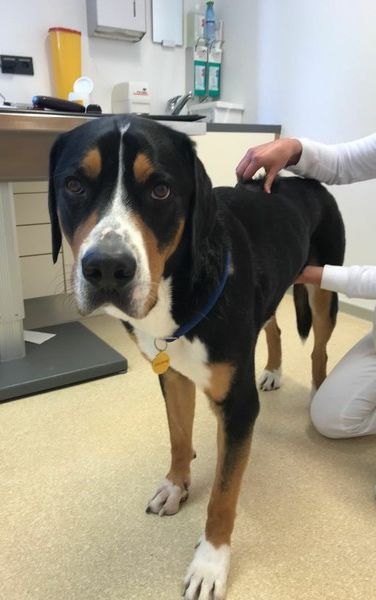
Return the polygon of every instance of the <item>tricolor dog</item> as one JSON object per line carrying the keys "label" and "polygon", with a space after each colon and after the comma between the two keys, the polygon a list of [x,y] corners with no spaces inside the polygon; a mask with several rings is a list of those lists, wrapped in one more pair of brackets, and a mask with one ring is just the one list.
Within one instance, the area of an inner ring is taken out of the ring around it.
{"label": "tricolor dog", "polygon": [[[167,409],[172,455],[170,469],[147,507],[147,512],[163,515],[176,513],[187,496],[191,482],[190,464],[193,457],[192,434],[196,386],[205,392],[218,422],[218,457],[208,509],[206,525],[185,578],[185,600],[224,599],[230,563],[230,544],[239,492],[250,449],[253,427],[260,407],[254,368],[254,353],[259,331],[265,326],[270,356],[260,386],[266,390],[279,386],[281,362],[280,332],[274,314],[284,294],[306,264],[342,264],[344,252],[344,227],[333,196],[316,181],[293,177],[277,179],[270,195],[263,192],[261,183],[214,189],[189,137],[150,120],[129,116],[101,117],[59,137],[51,152],[49,201],[53,242],[53,257],[57,259],[63,232],[74,253],[73,284],[77,304],[83,316],[100,307],[122,321],[158,374]],[[312,323],[314,334],[312,373],[314,388],[318,388],[326,374],[326,345],[334,327],[337,310],[337,295],[317,287],[293,286],[299,333],[306,338]]]}

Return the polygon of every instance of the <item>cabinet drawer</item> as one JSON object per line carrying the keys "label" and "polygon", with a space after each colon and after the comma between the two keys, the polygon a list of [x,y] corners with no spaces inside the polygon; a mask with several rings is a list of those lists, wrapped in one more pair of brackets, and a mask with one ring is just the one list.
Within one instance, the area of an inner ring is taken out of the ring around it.
{"label": "cabinet drawer", "polygon": [[20,193],[27,193],[44,192],[48,192],[48,181],[34,181],[28,182],[24,182],[15,182],[13,185],[13,190],[15,194]]}
{"label": "cabinet drawer", "polygon": [[50,224],[44,225],[17,226],[17,231],[19,250],[19,256],[28,256],[51,253],[51,241]]}
{"label": "cabinet drawer", "polygon": [[24,257],[20,258],[23,293],[25,299],[59,294],[64,292],[64,282],[62,258],[60,255],[56,264],[53,264],[51,255],[46,255],[42,256],[36,256]]}
{"label": "cabinet drawer", "polygon": [[47,195],[44,191],[39,193],[29,193],[15,194],[14,198],[15,200],[16,224],[19,225],[49,223],[50,221],[48,209],[48,200]]}

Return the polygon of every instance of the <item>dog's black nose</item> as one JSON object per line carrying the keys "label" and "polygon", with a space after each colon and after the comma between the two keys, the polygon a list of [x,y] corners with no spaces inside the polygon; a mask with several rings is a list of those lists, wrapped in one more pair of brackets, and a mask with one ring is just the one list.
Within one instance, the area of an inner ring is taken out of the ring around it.
{"label": "dog's black nose", "polygon": [[82,272],[86,280],[90,282],[92,285],[105,291],[110,290],[119,289],[123,287],[133,279],[136,271],[136,260],[132,253],[127,249],[115,250],[110,246],[107,245],[103,246],[98,246],[93,250],[87,251],[81,260]]}

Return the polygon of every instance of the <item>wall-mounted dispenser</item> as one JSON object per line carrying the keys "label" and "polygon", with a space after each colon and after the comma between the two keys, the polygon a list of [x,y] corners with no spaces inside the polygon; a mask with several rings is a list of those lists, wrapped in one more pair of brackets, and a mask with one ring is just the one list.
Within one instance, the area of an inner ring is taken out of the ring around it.
{"label": "wall-mounted dispenser", "polygon": [[146,31],[146,11],[145,0],[86,0],[87,6],[88,32],[90,36],[97,36],[134,42],[141,40]]}
{"label": "wall-mounted dispenser", "polygon": [[208,51],[207,46],[199,45],[198,46],[186,49],[186,89],[193,91],[194,96],[207,96],[207,81],[208,59]]}
{"label": "wall-mounted dispenser", "polygon": [[122,82],[115,85],[112,91],[111,104],[112,112],[117,114],[122,113],[150,114],[151,94],[149,84],[146,82],[128,81],[130,82]]}
{"label": "wall-mounted dispenser", "polygon": [[221,74],[221,67],[223,52],[223,21],[215,21],[215,16],[213,6],[214,3],[208,0],[206,14],[200,13],[198,4],[195,11],[187,14],[187,37],[186,60],[186,90],[194,90],[194,95],[198,97],[210,97],[217,98],[220,96]]}

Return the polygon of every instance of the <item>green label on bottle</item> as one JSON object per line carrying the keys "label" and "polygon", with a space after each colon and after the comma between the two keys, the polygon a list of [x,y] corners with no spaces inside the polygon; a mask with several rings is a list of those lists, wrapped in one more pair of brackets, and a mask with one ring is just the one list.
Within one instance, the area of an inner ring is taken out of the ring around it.
{"label": "green label on bottle", "polygon": [[220,63],[209,63],[208,68],[208,90],[209,96],[218,97],[220,93],[220,67],[221,67]]}
{"label": "green label on bottle", "polygon": [[199,61],[195,60],[194,63],[194,93],[198,96],[206,94],[206,81],[207,63],[203,61]]}

